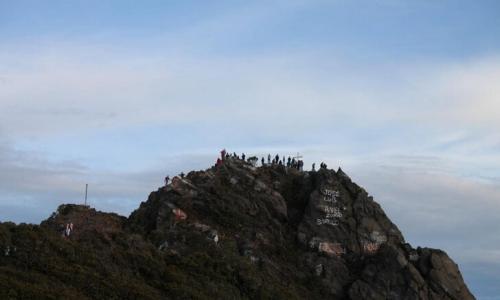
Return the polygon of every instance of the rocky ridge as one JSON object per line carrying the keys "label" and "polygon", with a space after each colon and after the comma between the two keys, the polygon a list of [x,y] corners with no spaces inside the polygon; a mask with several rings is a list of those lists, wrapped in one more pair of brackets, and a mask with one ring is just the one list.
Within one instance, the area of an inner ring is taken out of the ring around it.
{"label": "rocky ridge", "polygon": [[[0,299],[40,299],[40,294],[48,298],[103,299],[394,299],[475,299],[464,283],[457,265],[441,250],[412,247],[369,194],[355,183],[341,170],[336,171],[323,168],[314,172],[305,172],[279,165],[257,166],[235,158],[228,158],[218,165],[204,171],[193,171],[183,178],[175,176],[170,184],[155,191],[128,218],[96,211],[85,206],[65,205],[39,226],[7,223],[0,223]],[[69,237],[60,236],[67,223],[74,223],[74,229]]]}

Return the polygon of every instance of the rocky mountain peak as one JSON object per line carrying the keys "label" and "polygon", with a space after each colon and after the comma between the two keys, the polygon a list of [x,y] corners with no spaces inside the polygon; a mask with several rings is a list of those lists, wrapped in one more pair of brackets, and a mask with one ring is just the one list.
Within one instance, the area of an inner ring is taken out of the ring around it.
{"label": "rocky mountain peak", "polygon": [[[308,172],[278,164],[255,167],[256,160],[245,161],[231,155],[207,170],[190,172],[185,176],[176,176],[169,183],[155,191],[127,218],[100,212],[85,206],[64,205],[39,227],[31,227],[31,239],[20,239],[27,229],[5,224],[0,225],[0,249],[16,247],[27,253],[41,247],[38,239],[45,240],[46,257],[29,264],[16,254],[0,256],[0,265],[5,270],[17,265],[27,265],[26,272],[45,272],[47,277],[63,283],[64,289],[51,289],[54,296],[72,292],[83,298],[131,298],[156,299],[162,298],[307,299],[474,299],[464,283],[457,266],[443,251],[426,248],[414,248],[407,243],[397,226],[391,222],[382,209],[366,191],[354,183],[340,168],[335,171],[322,166],[319,170]],[[71,254],[59,262],[68,267],[71,277],[91,273],[86,281],[68,282],[61,278],[65,273],[47,263],[52,257],[50,250],[62,246]],[[22,285],[26,278],[11,269],[10,280]],[[108,278],[106,285],[96,284],[103,278]],[[11,293],[23,293],[15,289]],[[70,233],[65,235],[70,224]]]}
{"label": "rocky mountain peak", "polygon": [[[428,249],[414,249],[407,243],[396,225],[391,222],[382,209],[364,189],[353,183],[349,176],[339,168],[338,172],[324,168],[314,172],[304,172],[276,164],[259,167],[235,158],[228,158],[220,165],[204,171],[189,173],[186,178],[174,178],[171,184],[152,193],[149,198],[129,219],[134,228],[152,239],[158,244],[164,244],[167,240],[171,250],[176,249],[176,236],[179,232],[178,224],[191,225],[195,228],[208,228],[219,235],[219,243],[237,242],[241,254],[252,261],[267,265],[291,264],[296,269],[293,274],[314,275],[322,292],[335,297],[357,299],[420,299],[433,298],[469,299],[473,298],[462,279],[457,267],[443,251]],[[284,262],[278,262],[273,254],[291,249],[297,255]],[[186,215],[186,219],[178,220],[173,209],[181,209]],[[430,263],[430,256],[442,262],[434,264]]]}

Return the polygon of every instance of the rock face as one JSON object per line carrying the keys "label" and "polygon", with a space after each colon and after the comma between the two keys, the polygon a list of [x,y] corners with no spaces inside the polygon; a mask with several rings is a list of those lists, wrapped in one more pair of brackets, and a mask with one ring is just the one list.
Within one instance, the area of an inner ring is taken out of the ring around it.
{"label": "rock face", "polygon": [[[66,205],[39,226],[27,225],[0,224],[0,299],[48,298],[151,299],[450,299],[475,299],[464,283],[457,266],[443,251],[425,248],[413,249],[375,201],[342,171],[324,169],[314,172],[304,172],[278,165],[258,167],[235,158],[229,158],[219,165],[205,171],[191,172],[184,178],[174,177],[171,184],[152,193],[128,219],[114,214],[99,213],[87,207]],[[74,223],[74,229],[68,237],[60,237],[67,223]]]}

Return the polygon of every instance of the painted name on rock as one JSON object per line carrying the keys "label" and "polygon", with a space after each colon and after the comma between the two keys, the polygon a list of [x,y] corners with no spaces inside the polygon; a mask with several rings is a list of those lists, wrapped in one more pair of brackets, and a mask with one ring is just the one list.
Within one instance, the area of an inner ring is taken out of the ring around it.
{"label": "painted name on rock", "polygon": [[363,245],[363,251],[368,254],[373,254],[377,252],[380,246],[380,244],[372,242],[365,242]]}
{"label": "painted name on rock", "polygon": [[174,208],[172,211],[175,216],[175,219],[178,220],[183,220],[187,219],[187,215],[184,211],[179,208]]}
{"label": "painted name on rock", "polygon": [[323,189],[322,192],[323,196],[323,200],[326,202],[337,202],[337,198],[340,197],[340,192],[338,191],[327,189]]}
{"label": "painted name on rock", "polygon": [[343,217],[343,214],[340,208],[334,205],[338,202],[338,197],[340,197],[340,192],[335,190],[329,189],[322,189],[320,194],[323,194],[323,201],[327,203],[318,206],[319,210],[324,213],[324,217],[316,220],[316,225],[328,225],[335,226],[339,225],[339,219]]}
{"label": "painted name on rock", "polygon": [[387,237],[382,233],[378,231],[372,231],[370,235],[370,241],[364,242],[363,245],[363,251],[367,254],[373,254],[377,252],[382,244],[386,242],[387,242]]}
{"label": "painted name on rock", "polygon": [[341,255],[346,253],[345,249],[340,243],[324,242],[320,242],[318,246],[318,251],[321,252],[334,256],[341,256]]}
{"label": "painted name on rock", "polygon": [[339,225],[339,221],[335,219],[322,219],[318,218],[316,221],[316,224],[319,225],[330,225],[335,226]]}

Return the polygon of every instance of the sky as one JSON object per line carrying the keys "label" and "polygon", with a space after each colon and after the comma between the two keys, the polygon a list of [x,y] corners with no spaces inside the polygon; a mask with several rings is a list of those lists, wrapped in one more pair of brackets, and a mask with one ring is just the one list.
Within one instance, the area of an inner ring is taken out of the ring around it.
{"label": "sky", "polygon": [[375,198],[412,245],[444,249],[458,264],[470,289],[479,300],[500,299],[500,106],[500,1],[431,0],[226,1],[0,1],[0,221],[38,223],[49,216],[61,203],[83,203],[85,184],[89,183],[89,202],[98,209],[127,215],[161,185],[164,176],[211,167],[220,149],[260,156],[271,154],[290,155],[301,152],[307,166],[324,161],[332,168],[340,167]]}

